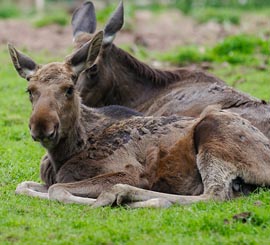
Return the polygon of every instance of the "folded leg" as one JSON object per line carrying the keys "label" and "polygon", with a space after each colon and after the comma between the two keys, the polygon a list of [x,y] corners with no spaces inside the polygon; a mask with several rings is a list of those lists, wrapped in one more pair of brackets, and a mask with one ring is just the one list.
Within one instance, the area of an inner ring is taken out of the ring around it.
{"label": "folded leg", "polygon": [[73,203],[91,205],[96,201],[95,197],[99,196],[102,191],[110,189],[113,186],[118,183],[123,183],[133,185],[137,185],[131,175],[127,173],[123,172],[116,172],[118,173],[113,173],[96,176],[96,177],[76,182],[68,183],[58,183],[51,186],[48,191],[50,200],[56,200],[60,202],[67,203]]}
{"label": "folded leg", "polygon": [[[232,181],[237,174],[237,169],[229,162],[224,161],[222,158],[218,158],[206,151],[197,157],[197,163],[202,179],[204,187],[204,191],[202,195],[194,196],[189,196],[169,194],[151,191],[142,189],[127,185],[117,184],[108,191],[102,192],[93,205],[95,207],[106,206],[114,204],[120,205],[122,204],[126,204],[131,207],[148,207],[150,203],[156,203],[151,206],[160,207],[166,207],[168,203],[185,205],[202,201],[215,200],[227,200],[231,198],[232,190]],[[167,200],[167,204],[166,202],[159,200]],[[153,199],[158,199],[154,201]]]}
{"label": "folded leg", "polygon": [[[124,204],[130,207],[149,207],[149,203],[156,203],[151,207],[165,207],[171,204],[180,204],[184,205],[193,203],[201,201],[205,201],[211,199],[211,197],[206,195],[194,196],[183,196],[152,191],[143,189],[128,185],[124,184],[117,184],[107,191],[103,191],[96,201],[93,205],[93,207],[109,206],[115,204],[119,205]],[[152,200],[157,199],[154,201]]]}
{"label": "folded leg", "polygon": [[17,194],[30,196],[34,197],[38,197],[44,199],[48,199],[48,190],[46,186],[46,185],[30,181],[26,181],[21,183],[17,186],[15,193]]}

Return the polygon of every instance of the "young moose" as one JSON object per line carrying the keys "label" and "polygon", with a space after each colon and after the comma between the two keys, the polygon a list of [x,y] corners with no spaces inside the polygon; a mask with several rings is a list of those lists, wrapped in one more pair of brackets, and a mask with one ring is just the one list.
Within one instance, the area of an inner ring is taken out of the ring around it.
{"label": "young moose", "polygon": [[67,58],[64,63],[52,63],[40,66],[9,44],[9,49],[15,68],[22,77],[28,80],[28,90],[32,107],[32,112],[29,123],[30,132],[33,139],[41,143],[47,149],[47,154],[42,160],[40,174],[44,184],[32,182],[24,182],[18,185],[16,193],[59,201],[67,203],[78,203],[96,206],[102,206],[125,202],[131,207],[165,207],[173,203],[185,204],[212,199],[225,200],[239,195],[246,189],[251,190],[249,185],[260,186],[268,186],[270,182],[270,153],[269,140],[258,130],[247,121],[236,114],[223,111],[217,108],[207,108],[198,119],[177,116],[165,117],[142,117],[130,110],[122,107],[107,107],[96,109],[87,107],[81,103],[78,93],[74,87],[74,80],[85,67],[94,63],[99,53],[92,51],[102,45],[103,33],[99,32],[91,40],[75,53]]}
{"label": "young moose", "polygon": [[[164,70],[154,69],[136,59],[113,44],[114,38],[123,25],[123,5],[121,1],[119,6],[106,25],[104,29],[104,33],[105,37],[100,47],[101,51],[99,56],[95,63],[88,65],[78,78],[76,86],[82,98],[83,103],[89,106],[97,107],[114,104],[127,106],[143,113],[144,115],[169,116],[174,114],[197,117],[207,105],[219,104],[225,109],[235,112],[247,119],[256,127],[260,130],[270,139],[270,105],[260,100],[238,91],[228,86],[221,80],[213,76],[201,71],[184,68],[173,70]],[[74,13],[72,22],[73,28],[74,41],[77,47],[81,45],[92,38],[96,28],[95,8],[91,2],[87,2]]]}

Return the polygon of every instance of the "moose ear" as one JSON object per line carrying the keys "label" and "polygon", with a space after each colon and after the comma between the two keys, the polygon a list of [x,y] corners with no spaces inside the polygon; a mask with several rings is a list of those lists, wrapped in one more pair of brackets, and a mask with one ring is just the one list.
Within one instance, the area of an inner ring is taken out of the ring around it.
{"label": "moose ear", "polygon": [[92,39],[92,40],[83,45],[82,47],[73,54],[67,58],[66,63],[67,64],[71,67],[73,71],[77,76],[84,70],[92,66],[96,60],[100,52],[103,40],[103,31],[99,31]]}
{"label": "moose ear", "polygon": [[94,33],[96,29],[96,20],[95,9],[93,3],[89,1],[90,2],[85,2],[81,7],[75,10],[73,14],[71,23],[72,23],[73,34],[73,38],[75,39],[79,33]]}
{"label": "moose ear", "polygon": [[16,50],[14,46],[10,44],[8,44],[8,48],[13,64],[20,76],[28,80],[30,76],[34,74],[36,71],[38,67],[38,65],[30,58],[20,52]]}
{"label": "moose ear", "polygon": [[106,25],[104,29],[104,38],[103,43],[106,44],[111,44],[113,41],[117,32],[123,27],[124,21],[124,10],[123,1],[121,1],[118,7],[112,15]]}

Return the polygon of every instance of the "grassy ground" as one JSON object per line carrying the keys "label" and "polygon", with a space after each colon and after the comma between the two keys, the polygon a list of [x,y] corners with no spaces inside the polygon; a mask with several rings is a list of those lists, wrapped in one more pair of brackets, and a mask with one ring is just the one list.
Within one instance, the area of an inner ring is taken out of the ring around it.
{"label": "grassy ground", "polygon": [[[12,66],[6,50],[1,48],[0,53],[0,106],[0,136],[2,143],[0,147],[0,171],[1,175],[0,184],[0,244],[146,244],[270,244],[270,218],[269,214],[270,202],[270,196],[268,192],[262,190],[258,193],[248,197],[224,203],[211,202],[181,207],[175,207],[165,210],[154,210],[150,209],[132,210],[121,208],[108,208],[92,209],[86,206],[68,205],[21,196],[15,196],[14,191],[18,183],[27,180],[39,181],[39,162],[44,150],[30,138],[27,125],[31,107],[25,92],[26,82],[17,75]],[[237,87],[267,101],[270,97],[269,64],[264,48],[264,44],[255,49],[250,49],[241,53],[244,58],[241,62],[231,63],[227,60],[217,60],[217,55],[212,54],[212,59],[208,60],[212,67],[212,72]],[[39,62],[47,62],[53,59],[46,54],[40,54],[35,57]],[[161,58],[174,63],[181,64],[181,59],[166,54],[168,58]],[[263,57],[265,67],[257,67],[262,65],[253,59],[257,57]],[[250,62],[245,61],[248,56],[252,58]],[[189,62],[201,62],[204,60],[192,60]],[[206,52],[213,53],[215,49]]]}

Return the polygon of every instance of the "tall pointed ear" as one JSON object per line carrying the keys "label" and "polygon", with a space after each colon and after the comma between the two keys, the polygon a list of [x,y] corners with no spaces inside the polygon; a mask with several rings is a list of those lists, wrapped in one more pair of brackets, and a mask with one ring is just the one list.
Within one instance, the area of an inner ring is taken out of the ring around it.
{"label": "tall pointed ear", "polygon": [[66,64],[70,66],[73,71],[77,76],[84,70],[89,68],[93,65],[97,58],[100,52],[103,40],[103,31],[99,31],[92,39],[92,40],[83,45],[82,47],[73,54],[66,59]]}
{"label": "tall pointed ear", "polygon": [[14,46],[10,44],[8,44],[8,48],[13,64],[20,76],[28,80],[29,80],[30,76],[34,74],[38,68],[38,65],[30,58],[20,52],[16,50]]}
{"label": "tall pointed ear", "polygon": [[94,6],[92,2],[88,1],[89,2],[85,2],[82,6],[75,10],[73,14],[71,23],[72,23],[73,34],[73,38],[75,39],[79,33],[94,33],[96,29],[96,17],[95,10]]}
{"label": "tall pointed ear", "polygon": [[103,43],[106,44],[111,44],[113,41],[117,32],[123,27],[124,21],[124,10],[123,1],[121,1],[118,7],[112,15],[106,25],[104,29],[104,38]]}

